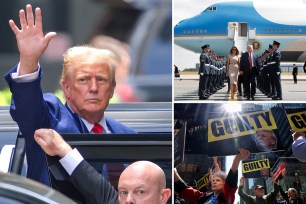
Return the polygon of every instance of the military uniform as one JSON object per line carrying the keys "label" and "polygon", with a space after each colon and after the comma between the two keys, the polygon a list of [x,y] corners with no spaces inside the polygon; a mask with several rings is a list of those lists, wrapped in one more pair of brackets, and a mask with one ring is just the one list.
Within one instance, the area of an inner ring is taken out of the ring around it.
{"label": "military uniform", "polygon": [[[270,61],[272,76],[272,82],[275,86],[276,96],[272,97],[273,100],[282,100],[282,95],[281,78],[281,72],[280,63],[281,55],[277,48],[273,53],[271,57],[271,63]],[[274,40],[273,45],[280,45],[280,43]]]}
{"label": "military uniform", "polygon": [[198,72],[200,77],[199,80],[199,88],[198,93],[199,99],[208,99],[210,94],[209,92],[208,85],[210,70],[211,61],[209,55],[208,57],[208,53],[204,52],[205,47],[206,48],[209,48],[209,45],[205,45],[201,47],[203,50],[203,51],[200,56],[200,65],[199,72]]}

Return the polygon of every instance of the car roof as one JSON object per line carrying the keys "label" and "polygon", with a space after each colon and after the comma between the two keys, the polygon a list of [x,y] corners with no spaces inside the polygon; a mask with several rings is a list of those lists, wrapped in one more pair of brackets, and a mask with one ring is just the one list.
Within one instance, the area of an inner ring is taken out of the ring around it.
{"label": "car roof", "polygon": [[18,200],[22,200],[23,195],[28,201],[29,197],[36,200],[37,201],[42,201],[48,203],[57,203],[74,204],[75,202],[70,199],[62,194],[42,184],[32,180],[22,177],[21,176],[9,173],[4,173],[0,172],[0,195],[5,194],[1,196],[10,197],[10,195],[12,195],[16,197],[18,196]]}

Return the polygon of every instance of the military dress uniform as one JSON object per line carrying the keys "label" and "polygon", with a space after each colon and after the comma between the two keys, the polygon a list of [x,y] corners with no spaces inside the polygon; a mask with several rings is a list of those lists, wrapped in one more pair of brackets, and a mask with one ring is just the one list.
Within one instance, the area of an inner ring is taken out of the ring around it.
{"label": "military dress uniform", "polygon": [[[199,86],[198,95],[200,100],[204,100],[209,98],[210,95],[208,87],[209,78],[211,66],[211,62],[210,58],[207,53],[203,51],[200,56],[200,66],[199,71],[198,73],[200,77],[199,80]],[[202,49],[209,48],[209,45],[205,45],[201,47]]]}
{"label": "military dress uniform", "polygon": [[[280,63],[281,55],[277,48],[273,53],[271,57],[271,62],[270,62],[272,78],[273,81],[272,82],[275,86],[276,96],[272,97],[273,100],[282,100],[282,95],[281,78],[281,72]],[[275,40],[273,44],[280,45],[280,43],[276,41]]]}

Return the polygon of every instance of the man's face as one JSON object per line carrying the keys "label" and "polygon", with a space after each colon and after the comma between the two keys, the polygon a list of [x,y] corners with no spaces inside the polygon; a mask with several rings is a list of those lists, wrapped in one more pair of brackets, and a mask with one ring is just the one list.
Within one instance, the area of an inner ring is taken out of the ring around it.
{"label": "man's face", "polygon": [[255,196],[260,198],[263,197],[264,193],[264,188],[258,188],[254,190]]}
{"label": "man's face", "polygon": [[266,148],[262,150],[271,150],[276,149],[276,144],[277,146],[276,139],[275,140],[274,135],[270,132],[262,131],[258,131],[256,134],[256,139],[258,143],[259,146],[262,147],[266,147]]}
{"label": "man's face", "polygon": [[105,65],[97,63],[87,64],[79,64],[76,62],[71,66],[76,66],[71,68],[65,81],[63,82],[62,87],[65,94],[66,99],[68,103],[74,112],[78,113],[81,117],[85,118],[92,117],[97,114],[102,114],[108,105],[109,101],[112,97],[114,92],[114,87],[112,86],[111,75],[110,69]]}
{"label": "man's face", "polygon": [[295,198],[295,192],[290,190],[288,192],[288,196],[291,198]]}
{"label": "man's face", "polygon": [[118,188],[119,204],[127,204],[125,203],[134,204],[140,204],[144,203],[149,204],[161,204],[167,202],[161,202],[162,198],[162,191],[163,191],[160,187],[159,183],[159,179],[156,179],[156,177],[148,172],[124,171],[121,175],[119,181]]}
{"label": "man's face", "polygon": [[247,49],[249,53],[253,52],[253,46],[248,46]]}
{"label": "man's face", "polygon": [[223,189],[225,181],[224,183],[224,181],[221,177],[217,176],[214,176],[213,178],[212,191],[219,191]]}

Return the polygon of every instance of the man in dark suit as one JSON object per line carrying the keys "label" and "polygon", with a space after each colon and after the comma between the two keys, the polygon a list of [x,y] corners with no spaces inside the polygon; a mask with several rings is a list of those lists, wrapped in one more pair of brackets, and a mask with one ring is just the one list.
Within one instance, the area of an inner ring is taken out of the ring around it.
{"label": "man in dark suit", "polygon": [[256,76],[258,75],[260,67],[258,58],[257,56],[253,54],[253,46],[249,44],[247,48],[248,52],[243,53],[241,57],[240,68],[240,74],[243,75],[244,81],[243,80],[247,100],[250,100],[251,97],[253,99],[251,100],[255,100],[254,95],[255,97],[256,87]]}
{"label": "man in dark suit", "polygon": [[40,129],[35,132],[34,137],[36,141],[46,153],[51,156],[57,156],[61,157],[60,162],[69,175],[69,180],[73,185],[82,195],[85,199],[87,203],[100,203],[117,204],[119,199],[119,204],[128,203],[164,204],[166,204],[171,194],[171,190],[166,187],[166,180],[164,172],[158,165],[148,161],[141,161],[135,162],[130,165],[121,173],[118,184],[118,192],[91,166],[87,163],[76,149],[72,149],[62,138],[57,132],[51,129]]}
{"label": "man in dark suit", "polygon": [[112,52],[108,50],[99,49],[83,46],[70,48],[66,53],[65,52],[61,84],[67,102],[64,106],[58,98],[51,94],[42,94],[40,82],[43,72],[38,62],[48,45],[51,39],[57,35],[53,32],[47,33],[44,37],[42,26],[41,10],[36,8],[34,17],[31,5],[26,5],[26,11],[20,10],[20,17],[21,29],[19,29],[11,19],[9,22],[10,26],[16,36],[18,48],[20,53],[20,63],[11,70],[5,77],[12,93],[12,100],[10,112],[12,117],[17,123],[23,136],[26,141],[26,151],[28,166],[27,177],[41,182],[47,185],[50,184],[45,156],[41,148],[38,146],[33,137],[35,130],[42,128],[51,128],[61,133],[86,133],[90,132],[95,133],[135,133],[135,131],[105,116],[104,112],[108,105],[113,95],[116,84],[115,77],[115,71],[117,63]]}

